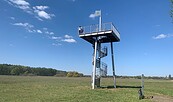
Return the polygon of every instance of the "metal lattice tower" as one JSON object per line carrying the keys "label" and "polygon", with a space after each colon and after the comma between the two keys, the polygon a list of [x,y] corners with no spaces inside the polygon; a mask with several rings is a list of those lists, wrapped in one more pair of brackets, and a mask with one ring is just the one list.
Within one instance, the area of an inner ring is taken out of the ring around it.
{"label": "metal lattice tower", "polygon": [[114,83],[114,87],[116,88],[115,70],[114,60],[113,47],[113,42],[119,42],[120,40],[120,34],[113,24],[114,23],[103,23],[102,25],[101,18],[101,11],[97,11],[96,14],[99,14],[100,18],[99,19],[99,24],[94,25],[86,26],[83,27],[79,26],[79,37],[82,38],[93,45],[94,50],[93,59],[93,64],[92,81],[92,89],[95,89],[95,87],[100,87],[100,80],[102,76],[106,76],[107,74],[107,64],[103,62],[101,62],[101,59],[107,56],[107,51],[108,53],[107,47],[103,47],[103,49],[101,45],[103,43],[109,43],[111,44],[111,48],[112,64],[113,73]]}

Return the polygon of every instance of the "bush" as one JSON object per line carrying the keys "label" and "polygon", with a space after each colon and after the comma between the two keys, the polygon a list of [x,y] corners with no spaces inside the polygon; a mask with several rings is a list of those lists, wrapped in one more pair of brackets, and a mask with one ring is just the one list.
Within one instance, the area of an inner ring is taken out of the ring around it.
{"label": "bush", "polygon": [[67,73],[67,77],[82,77],[83,75],[84,74],[80,73],[73,71],[74,72],[69,72]]}

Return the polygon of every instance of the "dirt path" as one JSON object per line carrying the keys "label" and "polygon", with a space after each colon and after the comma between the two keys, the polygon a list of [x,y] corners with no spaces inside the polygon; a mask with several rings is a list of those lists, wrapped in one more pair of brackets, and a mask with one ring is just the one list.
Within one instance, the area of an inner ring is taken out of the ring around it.
{"label": "dirt path", "polygon": [[170,97],[158,95],[159,96],[153,96],[153,97],[152,101],[155,102],[173,102],[173,97]]}

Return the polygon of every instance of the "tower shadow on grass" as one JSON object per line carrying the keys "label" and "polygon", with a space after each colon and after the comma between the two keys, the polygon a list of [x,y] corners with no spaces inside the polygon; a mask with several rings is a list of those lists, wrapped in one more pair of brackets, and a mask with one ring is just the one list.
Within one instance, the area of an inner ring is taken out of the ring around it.
{"label": "tower shadow on grass", "polygon": [[[116,88],[138,88],[138,89],[142,87],[140,86],[123,86],[117,85]],[[103,86],[99,87],[102,88],[105,89],[103,88],[109,89],[113,89],[115,87],[113,86]]]}

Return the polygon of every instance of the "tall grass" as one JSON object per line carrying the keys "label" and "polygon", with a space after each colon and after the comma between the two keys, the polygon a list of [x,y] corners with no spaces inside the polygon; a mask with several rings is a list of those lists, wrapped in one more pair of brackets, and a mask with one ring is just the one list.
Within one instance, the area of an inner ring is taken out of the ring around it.
{"label": "tall grass", "polygon": [[[108,86],[112,86],[114,81],[110,78],[103,78],[101,81],[101,86],[103,86],[103,88],[92,90],[90,85],[91,79],[89,78],[78,78],[56,77],[49,77],[29,76],[0,76],[0,102],[139,102],[138,97],[138,92],[139,88],[135,88],[141,84],[139,79],[117,79],[117,85],[120,87],[116,89],[112,88],[105,88]],[[145,95],[149,96],[154,95],[160,94],[161,95],[173,96],[173,82],[164,80],[145,80]],[[149,99],[143,99],[145,100],[140,100],[140,102],[151,102],[151,100]]]}

